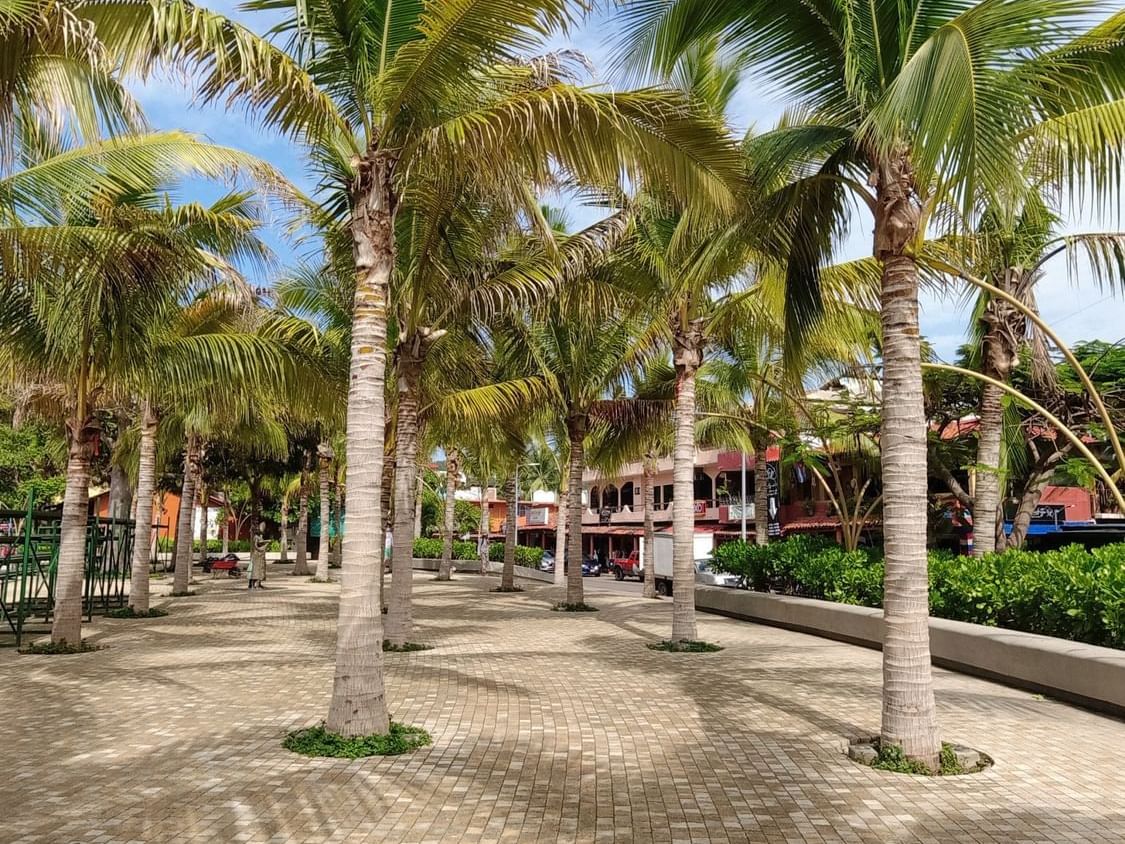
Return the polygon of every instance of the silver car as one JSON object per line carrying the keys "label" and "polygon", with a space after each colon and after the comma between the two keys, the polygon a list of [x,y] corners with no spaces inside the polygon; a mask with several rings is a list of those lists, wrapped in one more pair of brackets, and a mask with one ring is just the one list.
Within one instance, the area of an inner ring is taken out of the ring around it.
{"label": "silver car", "polygon": [[695,577],[696,584],[701,585],[729,587],[733,588],[739,586],[739,576],[715,571],[711,567],[712,559],[708,557],[694,560],[696,572]]}

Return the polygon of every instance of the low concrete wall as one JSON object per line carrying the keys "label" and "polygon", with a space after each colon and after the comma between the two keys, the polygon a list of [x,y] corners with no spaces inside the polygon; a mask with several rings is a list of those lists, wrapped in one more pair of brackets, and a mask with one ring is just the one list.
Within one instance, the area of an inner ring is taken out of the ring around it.
{"label": "low concrete wall", "polygon": [[[938,618],[930,618],[931,653],[933,664],[1049,695],[1125,717],[1125,651],[1084,644],[1056,638]],[[882,647],[883,615],[881,610],[809,599],[716,587],[697,587],[696,606],[699,610],[804,632],[878,649]]]}

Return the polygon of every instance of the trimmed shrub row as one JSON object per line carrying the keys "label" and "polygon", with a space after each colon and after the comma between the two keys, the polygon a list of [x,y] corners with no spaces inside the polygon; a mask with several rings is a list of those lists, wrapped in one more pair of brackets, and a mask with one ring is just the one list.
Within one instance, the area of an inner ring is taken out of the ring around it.
{"label": "trimmed shrub row", "polygon": [[[935,550],[929,552],[930,611],[933,616],[1041,634],[1115,648],[1125,648],[1125,543],[1088,550],[1078,544],[1051,551],[1008,550],[978,559]],[[743,587],[878,608],[882,606],[884,565],[881,548],[850,551],[819,537],[796,536],[762,547],[737,541],[720,545],[714,552],[714,568],[740,576]]]}
{"label": "trimmed shrub row", "polygon": [[[419,538],[414,541],[413,556],[418,559],[440,559],[442,551],[442,540],[437,538]],[[516,545],[515,561],[517,565],[538,569],[543,556],[543,548]],[[455,540],[453,544],[453,559],[466,561],[478,559],[477,545],[474,541]],[[492,542],[489,547],[489,560],[496,562],[503,562],[504,543]]]}
{"label": "trimmed shrub row", "polygon": [[[240,540],[230,539],[229,544],[229,551],[233,553],[248,553],[252,550],[250,540]],[[175,542],[173,539],[163,536],[158,538],[158,550],[165,552],[174,551]],[[222,552],[222,539],[207,539],[207,552],[217,554]],[[273,552],[280,552],[280,540],[269,540],[266,551]],[[192,547],[193,553],[199,553],[199,540],[193,540]]]}

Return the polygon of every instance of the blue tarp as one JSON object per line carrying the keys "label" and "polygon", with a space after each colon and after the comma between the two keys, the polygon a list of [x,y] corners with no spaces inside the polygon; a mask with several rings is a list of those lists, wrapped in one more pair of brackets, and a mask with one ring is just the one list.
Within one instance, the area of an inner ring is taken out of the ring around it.
{"label": "blue tarp", "polygon": [[[1082,521],[1075,522],[1065,522],[1057,524],[1053,523],[1040,523],[1032,522],[1029,526],[1027,532],[1027,536],[1039,536],[1061,532],[1063,527],[1085,526],[1093,523]],[[1012,528],[1012,522],[1004,522],[1004,529],[1005,533],[1010,533]]]}

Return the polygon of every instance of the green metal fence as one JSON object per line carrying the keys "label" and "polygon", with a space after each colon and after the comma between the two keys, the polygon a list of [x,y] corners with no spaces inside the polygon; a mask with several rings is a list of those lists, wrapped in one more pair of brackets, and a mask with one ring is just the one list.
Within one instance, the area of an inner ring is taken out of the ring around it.
{"label": "green metal fence", "polygon": [[[0,618],[19,646],[24,634],[47,632],[52,618],[57,570],[61,515],[58,511],[34,510],[34,500],[29,500],[26,510],[0,510]],[[86,561],[83,595],[83,613],[88,622],[95,615],[126,603],[134,534],[134,521],[90,517],[87,528]]]}

